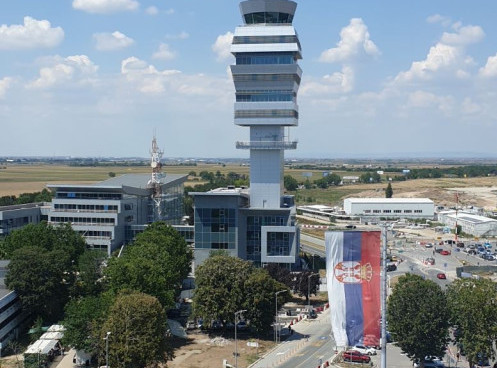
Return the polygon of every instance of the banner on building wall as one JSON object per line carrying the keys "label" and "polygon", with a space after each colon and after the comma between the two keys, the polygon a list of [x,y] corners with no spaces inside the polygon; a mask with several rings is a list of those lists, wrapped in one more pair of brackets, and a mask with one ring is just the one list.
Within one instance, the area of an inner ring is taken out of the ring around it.
{"label": "banner on building wall", "polygon": [[325,232],[327,282],[332,330],[337,346],[341,347],[352,346],[361,343],[368,345],[379,345],[380,337],[380,304],[381,238],[381,231],[352,231],[348,232]]}

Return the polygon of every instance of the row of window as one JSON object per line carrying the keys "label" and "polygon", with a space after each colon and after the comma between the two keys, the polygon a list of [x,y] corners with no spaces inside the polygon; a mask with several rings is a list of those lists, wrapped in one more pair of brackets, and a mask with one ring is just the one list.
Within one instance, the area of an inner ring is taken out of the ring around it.
{"label": "row of window", "polygon": [[396,214],[407,213],[416,213],[418,214],[424,212],[421,210],[412,210],[406,209],[402,211],[403,210],[392,210],[394,211],[387,209],[382,210],[377,209],[373,210],[364,210],[364,213],[367,214],[373,213],[376,214],[384,213],[388,214],[392,213]]}
{"label": "row of window", "polygon": [[244,14],[245,24],[259,24],[263,23],[278,24],[276,23],[283,24],[287,24],[292,23],[293,19],[293,15],[292,14],[277,12],[254,12],[256,13]]}
{"label": "row of window", "polygon": [[89,218],[83,217],[85,218],[77,217],[51,217],[50,220],[51,222],[64,223],[74,223],[79,224],[77,223],[90,224],[103,224],[107,225],[109,224],[114,225],[115,223],[115,219],[113,218]]}
{"label": "row of window", "polygon": [[290,64],[295,64],[297,60],[294,53],[290,53],[284,52],[279,53],[273,52],[275,53],[236,53],[236,65],[267,65]]}
{"label": "row of window", "polygon": [[106,231],[79,231],[79,234],[86,237],[112,238],[112,232]]}
{"label": "row of window", "polygon": [[299,42],[296,36],[290,36],[237,36],[233,38],[233,44],[257,44],[278,43],[297,43]]}
{"label": "row of window", "polygon": [[58,191],[56,194],[56,198],[67,198],[90,199],[99,199],[118,200],[122,198],[122,194],[118,193],[95,193],[73,192],[66,192]]}
{"label": "row of window", "polygon": [[62,210],[67,211],[65,210],[82,211],[108,211],[117,212],[119,206],[115,205],[93,205],[71,204],[54,204],[54,209],[57,210]]}
{"label": "row of window", "polygon": [[239,102],[281,102],[279,101],[288,102],[295,101],[295,93],[291,92],[269,92],[259,93],[255,92],[250,93],[244,92],[243,93],[237,92],[236,95],[236,101]]}
{"label": "row of window", "polygon": [[296,74],[234,74],[233,77],[234,82],[253,82],[266,81],[264,82],[273,81],[292,81],[298,84],[301,82],[301,78]]}
{"label": "row of window", "polygon": [[235,118],[294,118],[298,119],[299,115],[297,111],[293,110],[236,110],[235,113]]}
{"label": "row of window", "polygon": [[259,232],[260,230],[260,226],[266,226],[275,225],[284,226],[286,223],[287,218],[284,216],[248,216],[247,219],[247,227],[248,229],[252,229],[259,228]]}

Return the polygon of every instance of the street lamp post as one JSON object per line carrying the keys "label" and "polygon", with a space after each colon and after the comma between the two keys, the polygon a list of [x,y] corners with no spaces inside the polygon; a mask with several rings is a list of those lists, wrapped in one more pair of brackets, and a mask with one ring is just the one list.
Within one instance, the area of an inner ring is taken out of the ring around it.
{"label": "street lamp post", "polygon": [[278,307],[277,298],[278,294],[289,291],[287,290],[282,290],[275,292],[275,342],[277,345],[278,341],[278,329],[279,325],[278,314]]}
{"label": "street lamp post", "polygon": [[319,273],[310,273],[312,274],[308,275],[308,289],[307,293],[308,303],[308,314],[310,310],[310,279],[312,276],[319,275]]}
{"label": "street lamp post", "polygon": [[244,312],[246,312],[246,310],[240,310],[234,313],[235,317],[235,321],[234,325],[235,331],[235,368],[238,368],[237,363],[238,352],[237,349],[237,324],[238,316]]}
{"label": "street lamp post", "polygon": [[109,368],[109,337],[111,333],[111,332],[108,331],[106,334],[106,337],[103,339],[106,340],[106,368]]}

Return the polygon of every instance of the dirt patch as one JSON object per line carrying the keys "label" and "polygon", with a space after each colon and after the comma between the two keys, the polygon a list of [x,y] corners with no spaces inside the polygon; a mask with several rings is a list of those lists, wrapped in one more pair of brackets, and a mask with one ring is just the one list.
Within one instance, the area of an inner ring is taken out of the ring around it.
{"label": "dirt patch", "polygon": [[[188,340],[178,339],[174,339],[175,347],[175,359],[167,363],[167,368],[188,368],[192,367],[201,368],[207,368],[222,367],[223,359],[227,359],[228,363],[234,365],[235,338],[233,334],[225,333],[220,333],[217,335],[202,333],[196,331],[193,333],[188,333]],[[239,333],[237,337],[238,365],[239,368],[246,368],[255,361],[265,352],[274,346],[273,341],[253,338],[244,333]],[[246,345],[249,341],[258,343],[259,347],[253,347]]]}

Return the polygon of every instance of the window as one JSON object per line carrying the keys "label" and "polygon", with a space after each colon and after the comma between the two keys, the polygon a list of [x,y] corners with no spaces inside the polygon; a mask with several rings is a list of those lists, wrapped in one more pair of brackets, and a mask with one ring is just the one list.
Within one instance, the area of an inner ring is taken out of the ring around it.
{"label": "window", "polygon": [[383,210],[383,213],[391,213],[391,210]]}
{"label": "window", "polygon": [[403,211],[399,210],[394,210],[394,213],[400,213]]}
{"label": "window", "polygon": [[235,112],[235,118],[298,118],[298,112],[294,110],[239,110]]}
{"label": "window", "polygon": [[381,213],[381,210],[373,210],[373,213]]}
{"label": "window", "polygon": [[228,249],[228,243],[224,243],[214,242],[216,243],[211,243],[211,248],[214,249]]}
{"label": "window", "polygon": [[412,213],[412,210],[404,210],[404,213]]}
{"label": "window", "polygon": [[364,213],[367,214],[371,213],[371,210],[364,210]]}
{"label": "window", "polygon": [[125,204],[124,207],[125,210],[128,211],[133,209],[133,204]]}
{"label": "window", "polygon": [[228,230],[228,224],[221,224],[213,223],[215,224],[211,224],[211,232],[227,232]]}
{"label": "window", "polygon": [[414,210],[414,213],[422,213],[422,210]]}

